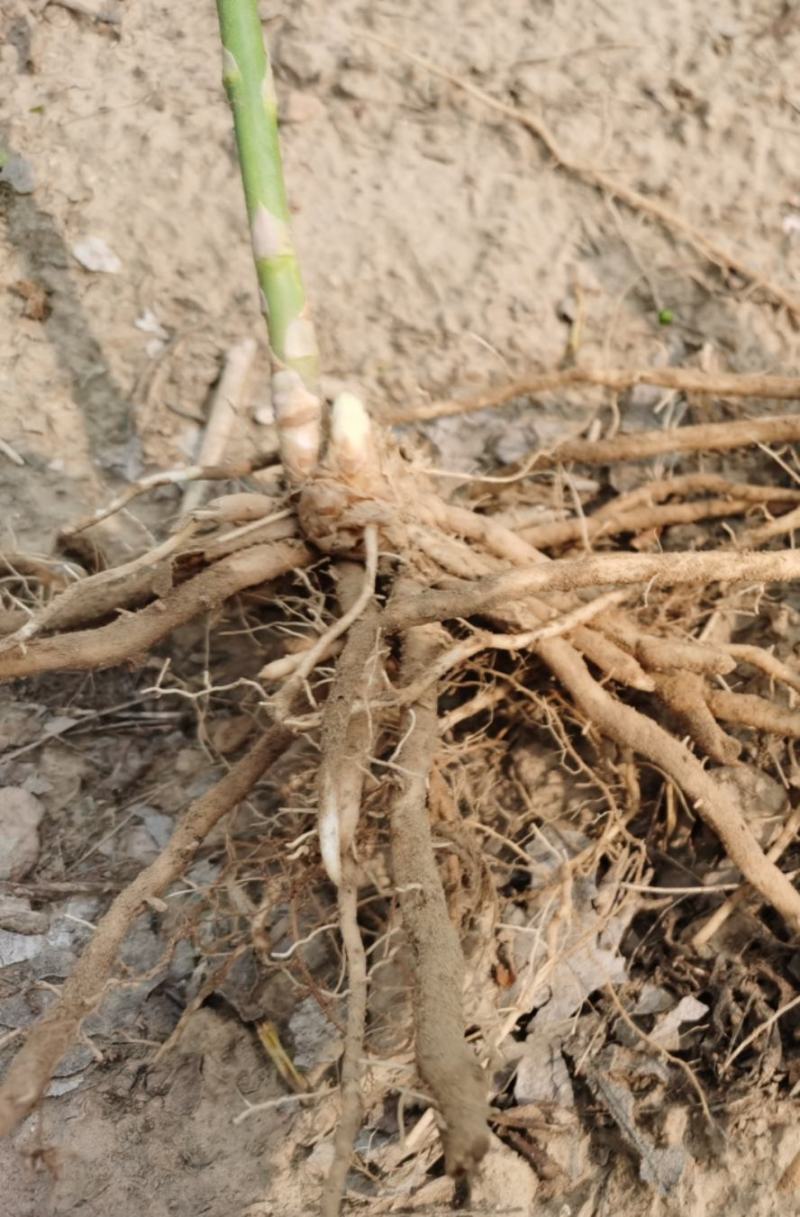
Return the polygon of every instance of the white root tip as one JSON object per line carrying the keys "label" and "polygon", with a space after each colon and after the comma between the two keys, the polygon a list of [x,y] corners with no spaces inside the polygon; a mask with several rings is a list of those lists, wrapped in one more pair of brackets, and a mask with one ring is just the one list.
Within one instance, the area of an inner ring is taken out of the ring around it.
{"label": "white root tip", "polygon": [[338,809],[334,798],[320,809],[318,829],[322,861],[329,878],[338,887],[341,881],[341,847]]}

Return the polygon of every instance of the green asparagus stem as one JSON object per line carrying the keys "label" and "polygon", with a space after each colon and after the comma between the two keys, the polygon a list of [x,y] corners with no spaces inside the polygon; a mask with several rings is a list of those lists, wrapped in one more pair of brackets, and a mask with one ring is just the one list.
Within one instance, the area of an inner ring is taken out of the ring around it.
{"label": "green asparagus stem", "polygon": [[290,479],[297,482],[312,473],[318,457],[320,438],[320,404],[317,390],[318,356],[313,324],[310,317],[297,258],[292,244],[277,125],[277,104],[271,67],[264,43],[256,0],[217,0],[223,55],[223,80],[231,105],[262,306],[266,319],[273,362],[273,397],[284,465]]}

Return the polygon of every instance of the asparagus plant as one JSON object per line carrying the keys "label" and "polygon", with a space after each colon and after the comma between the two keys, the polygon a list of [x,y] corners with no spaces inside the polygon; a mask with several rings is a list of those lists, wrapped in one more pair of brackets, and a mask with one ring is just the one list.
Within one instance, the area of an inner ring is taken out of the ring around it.
{"label": "asparagus plant", "polygon": [[306,479],[316,468],[320,444],[321,406],[317,385],[318,361],[316,341],[298,262],[291,239],[288,208],[279,143],[276,96],[270,61],[263,37],[256,0],[217,0],[223,55],[223,81],[231,104],[262,308],[267,324],[273,368],[273,399],[284,467],[289,480],[296,484]]}

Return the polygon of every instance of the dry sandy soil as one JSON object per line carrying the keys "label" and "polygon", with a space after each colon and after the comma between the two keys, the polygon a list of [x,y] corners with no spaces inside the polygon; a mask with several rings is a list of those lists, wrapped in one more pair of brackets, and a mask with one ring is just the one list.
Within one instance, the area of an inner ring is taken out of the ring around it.
{"label": "dry sandy soil", "polygon": [[[546,120],[572,155],[663,201],[788,288],[800,289],[797,254],[800,231],[800,14],[780,0],[611,4],[598,0],[381,0],[260,4],[281,94],[285,160],[297,242],[317,317],[328,393],[354,383],[382,416],[562,360],[576,312],[581,312],[580,361],[609,364],[691,363],[737,371],[800,372],[800,337],[785,318],[652,225],[557,170],[531,134],[364,35],[372,30]],[[24,464],[0,452],[2,547],[48,551],[58,524],[103,500],[128,478],[189,459],[222,355],[241,336],[257,335],[261,347],[234,447],[247,454],[269,439],[266,366],[228,110],[222,93],[212,0],[85,0],[85,14],[55,0],[4,0],[0,14],[0,145],[7,158],[0,185],[0,436]],[[231,1216],[303,1211],[302,1192],[261,1203],[285,1147],[286,1113],[275,1111],[233,1127],[242,1103],[282,1092],[251,1038],[211,1011],[177,1062],[142,1085],[125,1045],[164,1039],[176,1016],[165,996],[78,1089],[50,1099],[3,1154],[0,1216]],[[629,1171],[622,1183],[601,1152],[577,1192],[540,1208],[559,1217],[680,1212],[685,1217],[779,1213],[771,1184],[799,1144],[785,1116],[750,1129],[745,1146],[716,1146],[670,1199],[653,1198]],[[87,788],[108,807],[126,805],[126,784],[157,764],[134,734],[35,753],[45,809],[45,877],[58,876],[59,833],[71,858],[79,857]],[[545,397],[519,409],[431,426],[439,458],[457,467],[503,462],[586,422],[592,400],[584,393]],[[207,768],[189,715],[158,726],[185,766],[182,789],[153,803],[161,815],[175,814],[184,788]],[[86,238],[100,238],[117,259],[112,273],[83,268],[73,251]],[[29,688],[6,721],[5,748],[27,745],[26,704],[41,701]],[[500,1211],[519,1167],[500,1165],[480,1211]],[[63,931],[65,951],[102,902],[83,893]],[[98,685],[105,706],[124,701],[130,690],[123,678]],[[93,685],[71,683],[63,698],[89,705]],[[142,539],[128,523],[115,536],[121,549]]]}

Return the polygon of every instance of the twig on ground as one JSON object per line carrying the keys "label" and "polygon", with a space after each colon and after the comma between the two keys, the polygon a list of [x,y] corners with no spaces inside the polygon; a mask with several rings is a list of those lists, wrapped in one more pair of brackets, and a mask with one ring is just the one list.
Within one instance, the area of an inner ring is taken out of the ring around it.
{"label": "twig on ground", "polygon": [[218,821],[242,801],[270,765],[281,755],[292,737],[289,730],[279,726],[270,730],[217,784],[184,812],[162,853],[115,898],[52,1006],[32,1029],[0,1085],[0,1136],[7,1134],[32,1111],[45,1090],[56,1065],[73,1042],[85,1017],[100,1003],[119,949],[134,919],[153,898],[159,898],[192,861],[201,843]]}
{"label": "twig on ground", "polygon": [[183,468],[162,471],[146,476],[131,484],[108,504],[62,529],[60,536],[67,539],[97,524],[124,508],[137,497],[161,486],[180,485],[196,480],[231,480],[243,477],[265,468],[275,458],[276,450],[269,450],[253,460],[215,466],[190,465]]}
{"label": "twig on ground", "polygon": [[13,463],[18,466],[25,466],[25,461],[7,441],[0,439],[0,452],[4,455]]}
{"label": "twig on ground", "polygon": [[743,1052],[761,1035],[768,1030],[782,1017],[800,1003],[800,993],[780,1007],[767,1019],[752,1031],[726,1058],[721,1067],[720,1075],[724,1077],[733,1061]]}
{"label": "twig on ground", "polygon": [[579,163],[564,153],[545,123],[534,115],[497,99],[468,81],[394,42],[363,30],[361,35],[415,63],[433,75],[445,80],[491,109],[521,124],[536,137],[559,167],[607,196],[617,199],[632,210],[649,216],[661,224],[667,231],[684,239],[703,256],[724,271],[733,271],[777,304],[788,309],[795,317],[800,317],[800,299],[767,278],[740,258],[731,253],[689,222],[664,205],[619,182],[601,170]]}
{"label": "twig on ground", "polygon": [[[225,451],[241,407],[241,398],[244,392],[256,352],[256,341],[251,338],[246,338],[232,346],[226,354],[222,372],[210,404],[207,422],[195,463],[198,466],[218,466],[222,463]],[[185,515],[199,506],[207,489],[199,478],[185,484],[181,504],[181,512]]]}
{"label": "twig on ground", "polygon": [[[413,977],[416,1056],[421,1079],[433,1095],[445,1128],[442,1134],[447,1172],[454,1176],[471,1175],[488,1149],[486,1082],[477,1061],[465,1040],[462,1001],[464,962],[457,934],[449,918],[444,891],[434,857],[426,799],[427,782],[438,738],[435,689],[431,689],[407,712],[401,729],[404,738],[397,757],[398,787],[390,812],[392,864],[404,924],[415,964]],[[402,671],[405,684],[417,679],[434,659],[443,642],[438,627],[409,631],[404,640]]]}

